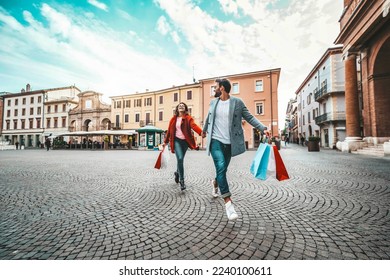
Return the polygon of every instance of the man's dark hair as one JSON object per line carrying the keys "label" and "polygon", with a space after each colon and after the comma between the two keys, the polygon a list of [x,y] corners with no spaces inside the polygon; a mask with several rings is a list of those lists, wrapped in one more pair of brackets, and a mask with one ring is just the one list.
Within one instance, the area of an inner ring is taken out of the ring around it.
{"label": "man's dark hair", "polygon": [[230,93],[231,88],[231,84],[229,80],[225,79],[221,79],[219,83],[219,86],[223,86],[226,92],[229,93]]}

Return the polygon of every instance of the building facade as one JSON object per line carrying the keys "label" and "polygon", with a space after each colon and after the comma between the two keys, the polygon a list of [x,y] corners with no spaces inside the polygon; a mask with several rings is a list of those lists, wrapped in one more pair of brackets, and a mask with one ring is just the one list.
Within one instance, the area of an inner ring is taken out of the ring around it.
{"label": "building facade", "polygon": [[320,137],[320,142],[322,147],[336,148],[337,141],[342,141],[345,137],[345,110],[344,87],[345,80],[344,77],[344,68],[342,60],[342,46],[337,46],[327,49],[326,51],[311,71],[297,90],[296,95],[298,103],[297,110],[298,126],[296,132],[301,144],[311,136]]}
{"label": "building facade", "polygon": [[[345,69],[346,128],[346,140],[340,143],[340,150],[347,152],[356,150],[371,142],[375,144],[385,142],[390,139],[390,119],[387,115],[390,105],[390,13],[390,1],[386,0],[344,0],[344,10],[340,19],[340,32],[335,41],[336,44],[343,44],[343,54]],[[390,141],[384,144],[386,154],[390,154]]]}
{"label": "building facade", "polygon": [[[247,73],[224,76],[223,78],[228,78],[232,85],[231,95],[242,99],[250,112],[254,116],[267,127],[272,136],[279,136],[278,119],[278,87],[281,68],[267,70]],[[201,122],[202,126],[209,108],[210,101],[214,98],[214,89],[216,77],[212,78],[200,80],[201,88],[201,108],[202,110],[201,115],[203,116]],[[258,131],[244,121],[243,120],[244,137],[248,148],[255,148],[259,146],[261,137]]]}
{"label": "building facade", "polygon": [[[111,105],[105,104],[102,100],[102,94],[94,91],[87,91],[78,93],[78,104],[74,108],[69,111],[69,132],[83,131],[87,132],[89,131],[108,130],[112,130],[111,115]],[[71,136],[69,140],[72,143],[79,143],[84,140],[79,137],[73,137]],[[90,140],[102,142],[101,136],[97,137],[94,137]]]}
{"label": "building facade", "polygon": [[51,136],[60,131],[66,131],[68,127],[68,106],[80,91],[77,87],[73,86],[32,91],[29,84],[19,93],[8,94],[3,96],[3,120],[2,141],[8,141],[13,145],[17,142],[24,147],[40,147],[40,143],[44,143],[46,137]]}
{"label": "building facade", "polygon": [[[164,131],[168,129],[169,122],[173,115],[177,105],[182,101],[189,107],[189,113],[194,119],[199,126],[202,120],[200,104],[201,94],[200,83],[193,84],[188,84],[155,91],[148,91],[141,93],[119,96],[115,96],[111,97],[111,116],[114,128],[128,130],[137,130],[146,126],[152,126],[156,127],[156,131],[160,129]],[[142,147],[148,146],[146,142],[146,137],[140,137],[137,144]],[[196,143],[201,143],[201,136],[195,135]],[[162,139],[158,138],[153,142],[157,143],[161,143]],[[121,139],[121,141],[126,141],[126,139]],[[161,137],[158,133],[156,136]]]}

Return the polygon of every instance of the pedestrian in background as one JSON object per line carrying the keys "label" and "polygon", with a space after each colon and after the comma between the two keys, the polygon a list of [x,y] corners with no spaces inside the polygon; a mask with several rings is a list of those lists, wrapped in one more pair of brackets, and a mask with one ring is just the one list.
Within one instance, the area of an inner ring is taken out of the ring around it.
{"label": "pedestrian in background", "polygon": [[45,143],[47,151],[49,151],[51,144],[51,142],[49,138],[46,138]]}
{"label": "pedestrian in background", "polygon": [[203,130],[197,125],[192,117],[188,113],[188,106],[182,102],[177,105],[175,111],[175,115],[171,119],[169,123],[168,129],[163,143],[165,149],[166,144],[170,143],[171,152],[175,153],[177,161],[177,168],[174,174],[175,183],[179,183],[182,191],[186,189],[186,186],[184,182],[184,159],[186,152],[189,149],[187,148],[199,150],[199,147],[196,145],[192,130],[196,131],[200,136]]}
{"label": "pedestrian in background", "polygon": [[229,220],[236,220],[238,216],[232,203],[230,191],[226,176],[227,171],[231,158],[245,152],[246,150],[242,125],[242,118],[251,125],[264,133],[267,128],[261,123],[250,113],[242,100],[230,95],[231,85],[230,81],[226,79],[221,79],[216,81],[215,89],[216,95],[219,90],[221,95],[211,101],[208,114],[205,121],[202,136],[207,138],[206,150],[213,159],[216,171],[216,179],[212,183],[212,191],[213,197],[218,197],[218,187],[225,204],[225,208],[227,216]]}

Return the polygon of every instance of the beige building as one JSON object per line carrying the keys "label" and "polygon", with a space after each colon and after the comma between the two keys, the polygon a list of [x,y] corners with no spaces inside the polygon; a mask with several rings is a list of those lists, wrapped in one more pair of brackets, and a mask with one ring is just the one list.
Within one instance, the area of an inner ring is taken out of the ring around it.
{"label": "beige building", "polygon": [[[261,122],[268,127],[268,131],[274,136],[278,136],[279,132],[278,123],[278,86],[281,68],[266,70],[225,76],[222,78],[228,78],[232,85],[232,88],[230,94],[243,100],[251,114],[252,114]],[[214,90],[215,80],[217,77],[200,80],[202,91],[201,110],[202,110],[201,114],[203,117],[201,123],[202,125],[208,111],[210,102],[214,97]],[[248,124],[243,121],[244,135],[248,148],[255,148],[259,146],[260,140],[260,135],[258,131]]]}
{"label": "beige building", "polygon": [[20,93],[14,93],[3,96],[4,104],[4,114],[2,136],[2,140],[9,141],[12,145],[17,142],[25,147],[39,147],[39,144],[44,142],[46,137],[54,135],[61,132],[67,131],[68,127],[68,113],[70,108],[75,105],[74,99],[78,99],[76,95],[81,91],[77,87],[73,86],[47,89],[33,91],[28,83],[26,89],[22,89]]}
{"label": "beige building", "polygon": [[[86,91],[78,94],[79,102],[77,106],[73,109],[69,111],[69,132],[83,131],[88,132],[86,131],[111,130],[111,109],[110,105],[104,103],[101,98],[103,94],[92,91]],[[73,143],[83,141],[78,137],[71,137],[70,141]],[[90,140],[102,142],[101,136],[95,136]]]}
{"label": "beige building", "polygon": [[[186,103],[189,109],[190,114],[198,125],[201,125],[202,116],[201,113],[201,90],[199,82],[192,84],[188,84],[155,91],[119,96],[115,96],[111,97],[111,117],[114,129],[131,130],[136,130],[146,126],[152,126],[158,129],[167,130],[169,122],[173,115],[176,107],[181,102]],[[145,138],[139,138],[137,141],[140,147],[146,146]],[[201,137],[195,135],[197,143],[201,143]],[[157,144],[161,143],[162,139],[156,139]],[[125,142],[128,140],[122,137],[121,141]]]}

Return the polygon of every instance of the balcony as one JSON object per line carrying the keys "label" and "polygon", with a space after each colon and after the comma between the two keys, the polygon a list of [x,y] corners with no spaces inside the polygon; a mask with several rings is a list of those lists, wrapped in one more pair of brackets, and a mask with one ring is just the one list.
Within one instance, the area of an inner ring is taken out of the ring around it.
{"label": "balcony", "polygon": [[326,113],[315,118],[315,123],[318,125],[328,122],[339,121],[345,121],[346,119],[346,115],[344,111],[338,111],[334,112]]}
{"label": "balcony", "polygon": [[123,129],[123,124],[121,123],[115,123],[111,125],[111,129],[114,130],[118,130]]}
{"label": "balcony", "polygon": [[315,91],[314,93],[315,101],[317,101],[317,102],[324,97],[328,95],[327,86],[328,85],[324,85],[319,91]]}

